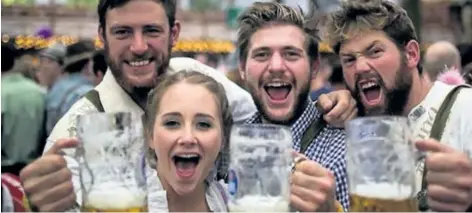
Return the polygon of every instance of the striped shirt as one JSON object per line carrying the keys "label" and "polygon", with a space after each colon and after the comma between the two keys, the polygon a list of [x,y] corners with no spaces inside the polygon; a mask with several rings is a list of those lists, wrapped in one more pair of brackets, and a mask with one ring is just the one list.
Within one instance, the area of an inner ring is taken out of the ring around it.
{"label": "striped shirt", "polygon": [[[349,208],[348,179],[347,173],[346,152],[345,133],[342,129],[338,129],[328,125],[326,125],[308,147],[303,154],[311,160],[313,160],[334,173],[336,182],[336,198],[342,205],[347,212]],[[321,113],[317,109],[312,101],[308,101],[305,109],[301,116],[297,119],[291,127],[293,142],[292,146],[295,151],[299,152],[301,147],[301,142],[303,135],[307,130],[311,123],[318,119],[322,119]],[[246,121],[247,124],[262,124],[262,115],[258,112]]]}

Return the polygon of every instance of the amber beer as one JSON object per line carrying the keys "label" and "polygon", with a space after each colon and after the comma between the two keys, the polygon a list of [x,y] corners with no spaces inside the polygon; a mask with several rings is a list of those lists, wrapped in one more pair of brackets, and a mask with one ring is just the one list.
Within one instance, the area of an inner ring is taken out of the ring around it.
{"label": "amber beer", "polygon": [[87,199],[83,206],[81,210],[83,212],[148,212],[146,195],[145,193],[127,189],[119,187],[115,187],[107,190],[92,191],[88,194]]}
{"label": "amber beer", "polygon": [[90,207],[86,206],[82,208],[82,212],[148,212],[148,211],[146,207],[140,207],[124,209],[99,209],[92,207]]}
{"label": "amber beer", "polygon": [[413,191],[411,187],[400,187],[394,185],[374,184],[367,185],[357,185],[356,190],[352,190],[350,194],[350,211],[353,212],[418,212],[418,205],[416,199],[411,192]]}

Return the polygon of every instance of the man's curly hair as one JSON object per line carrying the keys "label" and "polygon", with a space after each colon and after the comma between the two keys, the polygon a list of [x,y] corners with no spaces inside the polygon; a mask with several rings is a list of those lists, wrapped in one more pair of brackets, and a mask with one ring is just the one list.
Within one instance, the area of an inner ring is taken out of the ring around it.
{"label": "man's curly hair", "polygon": [[418,38],[411,20],[404,9],[395,3],[387,0],[349,0],[347,1],[342,1],[340,9],[329,14],[325,27],[325,39],[337,54],[339,53],[340,47],[344,41],[357,36],[362,33],[370,31],[383,31],[402,51],[409,41],[414,40],[418,41]]}

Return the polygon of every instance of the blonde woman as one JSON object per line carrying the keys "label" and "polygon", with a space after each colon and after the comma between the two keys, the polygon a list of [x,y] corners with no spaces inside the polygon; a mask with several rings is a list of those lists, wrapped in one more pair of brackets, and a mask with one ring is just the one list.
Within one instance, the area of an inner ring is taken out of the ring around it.
{"label": "blonde woman", "polygon": [[146,115],[148,119],[145,125],[149,144],[148,161],[152,169],[148,169],[147,178],[149,194],[149,212],[226,212],[226,193],[221,184],[215,180],[217,175],[224,176],[226,172],[226,166],[220,164],[220,159],[227,153],[229,132],[232,124],[232,119],[223,87],[210,77],[196,72],[180,72],[164,79],[154,91],[150,94],[151,98],[147,107]]}

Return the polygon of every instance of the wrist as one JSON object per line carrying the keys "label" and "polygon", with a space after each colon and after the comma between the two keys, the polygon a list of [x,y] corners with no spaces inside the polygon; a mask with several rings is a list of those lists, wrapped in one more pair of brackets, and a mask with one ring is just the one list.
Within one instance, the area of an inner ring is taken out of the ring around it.
{"label": "wrist", "polygon": [[340,205],[340,203],[335,200],[332,200],[327,202],[316,211],[319,212],[344,212],[342,205]]}

